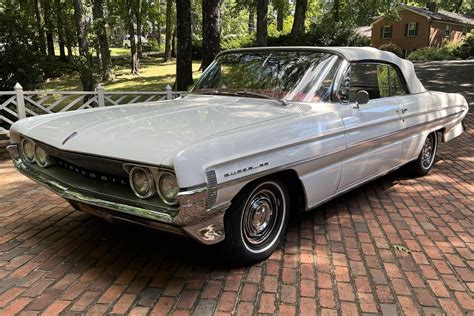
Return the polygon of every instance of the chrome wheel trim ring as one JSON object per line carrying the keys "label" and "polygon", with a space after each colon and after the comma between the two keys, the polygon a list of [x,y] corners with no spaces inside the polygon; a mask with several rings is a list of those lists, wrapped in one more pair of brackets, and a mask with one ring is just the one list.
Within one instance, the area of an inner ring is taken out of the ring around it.
{"label": "chrome wheel trim ring", "polygon": [[431,133],[426,139],[422,149],[421,156],[421,164],[422,166],[425,170],[430,168],[434,161],[436,146],[435,136]]}
{"label": "chrome wheel trim ring", "polygon": [[[253,253],[260,253],[264,252],[273,246],[277,242],[283,228],[287,210],[284,192],[278,184],[272,181],[268,181],[260,184],[250,193],[242,211],[241,220],[241,227],[240,232],[243,244],[247,250]],[[274,187],[271,189],[266,187],[268,186]]]}

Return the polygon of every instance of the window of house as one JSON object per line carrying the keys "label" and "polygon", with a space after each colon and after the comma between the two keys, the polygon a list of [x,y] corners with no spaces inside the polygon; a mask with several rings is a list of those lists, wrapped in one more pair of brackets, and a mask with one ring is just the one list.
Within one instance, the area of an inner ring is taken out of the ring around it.
{"label": "window of house", "polygon": [[452,29],[452,25],[447,24],[445,30],[445,37],[450,37],[451,35]]}
{"label": "window of house", "polygon": [[463,27],[463,33],[462,33],[464,36],[467,35],[468,29],[467,31],[467,27]]}
{"label": "window of house", "polygon": [[415,37],[417,34],[418,27],[418,23],[414,22],[410,23],[409,22],[406,26],[406,36],[409,37]]}
{"label": "window of house", "polygon": [[346,102],[354,102],[356,93],[361,90],[367,91],[371,100],[381,98],[403,95],[407,94],[408,92],[399,72],[394,66],[387,64],[370,62],[372,63],[355,63],[350,66],[345,74],[338,92],[338,95],[341,101]]}
{"label": "window of house", "polygon": [[386,25],[388,26],[383,26],[382,29],[382,34],[381,34],[383,39],[391,38],[392,36],[392,26],[390,26]]}

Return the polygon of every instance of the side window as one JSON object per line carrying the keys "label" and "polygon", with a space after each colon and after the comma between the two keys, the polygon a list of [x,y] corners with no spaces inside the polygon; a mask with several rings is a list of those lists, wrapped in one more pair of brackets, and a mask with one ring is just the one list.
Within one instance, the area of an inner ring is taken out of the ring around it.
{"label": "side window", "polygon": [[404,84],[395,68],[391,65],[379,63],[353,63],[348,69],[344,75],[338,93],[340,100],[344,102],[354,102],[356,93],[361,90],[367,91],[371,100],[375,99],[407,94]]}
{"label": "side window", "polygon": [[390,70],[390,74],[391,92],[391,96],[396,96],[409,94],[399,72],[393,66],[389,66]]}

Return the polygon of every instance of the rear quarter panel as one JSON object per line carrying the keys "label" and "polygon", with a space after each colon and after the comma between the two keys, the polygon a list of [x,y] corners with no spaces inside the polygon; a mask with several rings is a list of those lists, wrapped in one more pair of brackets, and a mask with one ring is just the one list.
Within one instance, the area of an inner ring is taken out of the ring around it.
{"label": "rear quarter panel", "polygon": [[459,94],[428,91],[423,93],[403,96],[400,99],[404,107],[408,110],[404,116],[404,123],[406,130],[406,138],[404,150],[405,161],[414,160],[419,154],[424,141],[427,135],[434,131],[442,131],[446,133],[461,123],[467,113],[468,109],[467,102],[463,96]]}

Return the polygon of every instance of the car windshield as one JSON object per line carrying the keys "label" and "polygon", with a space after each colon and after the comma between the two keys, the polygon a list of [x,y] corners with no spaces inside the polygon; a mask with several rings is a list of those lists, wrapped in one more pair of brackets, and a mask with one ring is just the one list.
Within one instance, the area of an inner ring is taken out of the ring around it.
{"label": "car windshield", "polygon": [[341,60],[336,55],[323,52],[301,51],[242,51],[225,53],[221,55],[208,67],[190,93],[240,96],[258,98],[269,98],[288,101],[311,102],[327,101],[330,97],[331,85]]}

